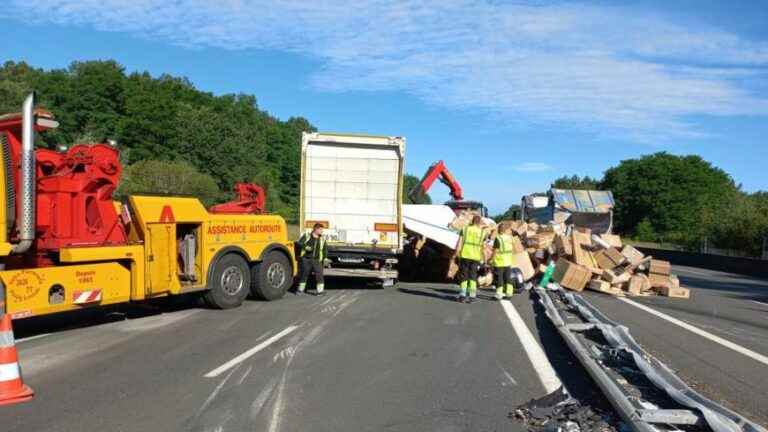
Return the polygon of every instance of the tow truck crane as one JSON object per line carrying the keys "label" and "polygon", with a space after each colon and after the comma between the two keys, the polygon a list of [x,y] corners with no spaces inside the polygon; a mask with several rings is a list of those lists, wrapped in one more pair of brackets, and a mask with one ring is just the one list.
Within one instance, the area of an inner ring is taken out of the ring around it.
{"label": "tow truck crane", "polygon": [[463,210],[469,210],[478,211],[483,217],[487,217],[487,210],[481,201],[464,200],[462,187],[445,165],[444,160],[439,160],[431,165],[424,175],[419,183],[408,194],[410,200],[415,203],[421,197],[425,196],[434,183],[438,179],[449,188],[452,200],[447,201],[444,204],[454,210],[457,214]]}
{"label": "tow truck crane", "polygon": [[255,185],[241,184],[235,186],[240,199],[207,210],[197,198],[157,196],[129,196],[125,203],[112,200],[122,171],[118,150],[111,144],[78,144],[62,151],[35,147],[35,135],[58,126],[51,113],[35,108],[35,96],[34,92],[25,99],[22,113],[2,115],[0,120],[0,314],[9,313],[13,319],[199,291],[210,306],[223,309],[238,307],[249,293],[270,300],[281,298],[291,284],[295,270],[292,244],[288,241],[285,221],[278,215],[259,214],[264,208],[264,191]]}

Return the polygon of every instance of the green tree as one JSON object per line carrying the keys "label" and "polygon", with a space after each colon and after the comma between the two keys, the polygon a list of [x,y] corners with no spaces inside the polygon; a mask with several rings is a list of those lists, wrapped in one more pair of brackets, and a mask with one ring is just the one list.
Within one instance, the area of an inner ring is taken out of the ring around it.
{"label": "green tree", "polygon": [[626,234],[634,233],[641,221],[648,221],[653,231],[665,241],[679,242],[692,248],[698,247],[700,240],[712,232],[717,219],[727,208],[729,202],[733,202],[739,192],[732,178],[726,173],[698,156],[677,156],[662,152],[635,159],[624,160],[617,166],[609,169],[598,186],[605,190],[611,190],[616,198],[615,221],[617,231]]}
{"label": "green tree", "polygon": [[572,177],[564,176],[558,178],[551,184],[551,188],[562,189],[591,190],[599,190],[598,186],[599,180],[588,176],[581,177],[577,175],[570,176]]}
{"label": "green tree", "polygon": [[411,200],[409,196],[410,191],[420,183],[421,179],[413,175],[409,174],[405,174],[403,181],[403,203],[422,204],[432,204],[432,199],[428,193],[421,196],[416,196],[415,202]]}
{"label": "green tree", "polygon": [[658,239],[652,224],[648,218],[643,218],[637,225],[634,230],[634,237],[639,240],[649,242],[654,242]]}
{"label": "green tree", "polygon": [[491,217],[498,222],[504,220],[519,220],[521,215],[521,206],[517,204],[512,204],[504,213]]}
{"label": "green tree", "polygon": [[717,248],[743,251],[749,255],[757,257],[761,256],[763,240],[768,234],[768,201],[764,192],[759,192],[751,195],[740,194],[730,201],[726,212],[722,214],[714,225],[710,244]]}
{"label": "green tree", "polygon": [[194,196],[198,198],[207,206],[213,204],[222,199],[222,195],[216,184],[215,180],[210,176],[199,172],[188,163],[151,160],[143,160],[127,167],[123,172],[122,180],[115,195],[121,198],[134,194],[148,194]]}
{"label": "green tree", "polygon": [[15,112],[20,112],[23,100],[31,90],[29,77],[34,71],[25,63],[20,63],[6,62],[0,70],[0,114]]}

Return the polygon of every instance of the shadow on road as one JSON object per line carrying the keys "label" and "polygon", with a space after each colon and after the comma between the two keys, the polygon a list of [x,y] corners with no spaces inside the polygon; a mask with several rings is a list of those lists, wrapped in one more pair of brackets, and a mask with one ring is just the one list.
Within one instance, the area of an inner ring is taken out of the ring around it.
{"label": "shadow on road", "polygon": [[[413,288],[399,287],[397,291],[407,294],[429,297],[456,302],[460,291],[456,288],[452,289],[448,288],[427,287],[423,288]],[[495,291],[486,289],[478,289],[477,300],[496,301],[495,296]]]}
{"label": "shadow on road", "polygon": [[106,324],[131,319],[137,319],[194,308],[205,307],[200,300],[199,294],[188,294],[176,296],[160,298],[138,303],[128,303],[98,307],[92,307],[84,309],[16,320],[13,322],[15,338],[19,339],[46,333],[51,333]]}
{"label": "shadow on road", "polygon": [[428,291],[424,290],[399,287],[398,290],[399,292],[407,294],[427,297],[454,302],[456,302],[457,296],[456,291],[448,290],[443,290],[431,289]]}

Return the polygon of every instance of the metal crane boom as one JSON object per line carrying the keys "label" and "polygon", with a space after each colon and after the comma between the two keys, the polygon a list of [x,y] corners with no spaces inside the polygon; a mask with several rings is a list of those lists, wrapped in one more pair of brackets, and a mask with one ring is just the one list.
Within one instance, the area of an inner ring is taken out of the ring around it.
{"label": "metal crane boom", "polygon": [[443,160],[439,160],[431,165],[421,180],[409,193],[409,197],[414,203],[420,197],[426,195],[433,184],[438,179],[450,189],[450,194],[453,200],[460,201],[464,199],[463,194],[463,190],[458,182],[446,166]]}

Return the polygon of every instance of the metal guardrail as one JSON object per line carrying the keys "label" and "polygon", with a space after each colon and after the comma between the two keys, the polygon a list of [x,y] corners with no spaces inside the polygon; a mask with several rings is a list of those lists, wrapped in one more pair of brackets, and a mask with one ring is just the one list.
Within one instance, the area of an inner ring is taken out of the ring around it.
{"label": "metal guardrail", "polygon": [[[657,431],[659,425],[705,425],[715,432],[768,432],[762,427],[700,394],[691,388],[667,366],[647,353],[633,338],[626,327],[611,320],[578,294],[562,292],[560,299],[572,311],[576,312],[581,319],[582,323],[567,323],[555,305],[547,288],[536,287],[536,292],[547,315],[567,344],[621,417],[634,432],[646,432]],[[629,356],[638,370],[659,390],[663,391],[669,398],[687,409],[648,408],[648,404],[643,404],[634,396],[629,395],[609,373],[601,361],[601,356],[579,339],[577,333],[593,329],[599,330],[612,349]]]}

